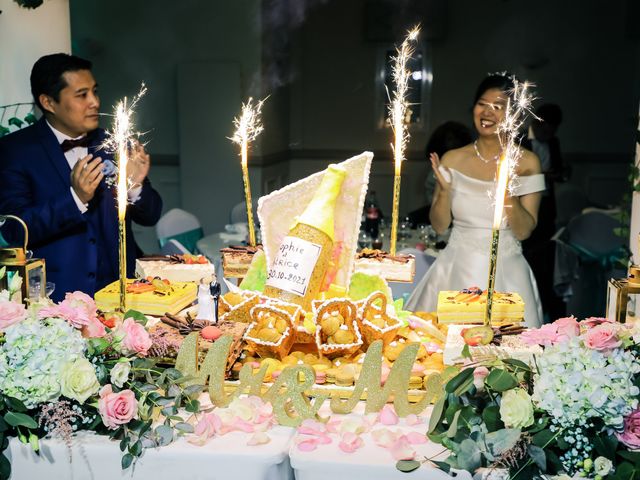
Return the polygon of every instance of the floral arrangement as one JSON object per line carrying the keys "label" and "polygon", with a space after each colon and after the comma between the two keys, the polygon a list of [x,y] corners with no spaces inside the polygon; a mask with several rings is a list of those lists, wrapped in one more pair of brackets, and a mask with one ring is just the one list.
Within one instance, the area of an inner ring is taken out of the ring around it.
{"label": "floral arrangement", "polygon": [[[4,451],[10,437],[17,437],[38,452],[40,439],[48,435],[61,435],[70,448],[73,441],[73,433],[78,430],[88,430],[120,440],[123,468],[128,468],[145,449],[167,445],[180,435],[194,433],[195,413],[200,411],[198,397],[204,388],[199,385],[188,385],[188,379],[175,369],[158,367],[153,360],[145,358],[152,342],[145,328],[146,317],[131,310],[124,315],[124,320],[108,327],[99,320],[95,303],[92,298],[81,292],[68,293],[63,301],[56,305],[46,301],[26,307],[12,299],[12,292],[0,292],[0,445]],[[0,479],[9,479],[12,467],[7,458],[0,454]]]}
{"label": "floral arrangement", "polygon": [[[533,367],[515,359],[497,360],[481,364],[471,362],[446,384],[444,395],[434,407],[428,433],[430,439],[448,448],[452,453],[445,462],[433,462],[442,470],[461,469],[474,473],[481,469],[501,469],[509,472],[504,478],[520,479],[541,478],[568,479],[572,478],[619,479],[640,478],[640,328],[632,325],[614,323],[606,319],[592,317],[581,322],[570,316],[521,335],[526,344],[544,346],[543,353],[536,358]],[[399,462],[398,468],[409,472],[425,462],[414,460],[410,462]]]}

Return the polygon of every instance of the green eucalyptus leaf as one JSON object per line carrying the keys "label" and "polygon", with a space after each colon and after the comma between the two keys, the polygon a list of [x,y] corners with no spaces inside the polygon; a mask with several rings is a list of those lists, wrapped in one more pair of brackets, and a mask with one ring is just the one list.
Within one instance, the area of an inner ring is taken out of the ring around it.
{"label": "green eucalyptus leaf", "polygon": [[630,461],[634,463],[635,465],[639,465],[640,467],[640,452],[634,451],[636,452],[630,451],[622,450],[617,452],[617,453],[620,457]]}
{"label": "green eucalyptus leaf", "polygon": [[481,466],[482,453],[477,443],[470,439],[464,439],[460,445],[459,450],[456,454],[456,462],[460,468],[472,472]]}
{"label": "green eucalyptus leaf", "polygon": [[415,460],[399,460],[396,464],[397,471],[398,470],[402,472],[407,473],[417,470],[421,465],[421,463]]}
{"label": "green eucalyptus leaf", "polygon": [[186,411],[191,413],[195,413],[199,412],[200,408],[200,403],[198,400],[194,399],[192,400],[191,400],[185,405],[185,409]]}
{"label": "green eucalyptus leaf", "polygon": [[129,452],[122,457],[121,462],[122,469],[125,470],[130,467],[134,459],[133,454],[132,456]]}
{"label": "green eucalyptus leaf", "polygon": [[195,395],[199,395],[204,389],[204,385],[200,385],[194,384],[195,385],[190,385],[185,388],[183,392],[184,396],[190,397]]}
{"label": "green eucalyptus leaf", "polygon": [[11,464],[10,462],[4,453],[0,453],[0,478],[5,479],[9,479],[11,475]]}
{"label": "green eucalyptus leaf", "polygon": [[451,467],[448,463],[439,461],[432,460],[432,463],[436,465],[438,468],[446,473],[449,473],[451,469]]}
{"label": "green eucalyptus leaf", "polygon": [[611,476],[606,478],[617,480],[631,480],[636,478],[640,478],[640,476],[636,475],[637,470],[635,469],[633,464],[627,462],[623,462],[616,467],[615,473]]}
{"label": "green eucalyptus leaf", "polygon": [[602,434],[594,438],[593,445],[597,453],[613,461],[615,458],[616,451],[619,443],[618,439],[614,436],[610,435]]}
{"label": "green eucalyptus leaf", "polygon": [[137,457],[141,455],[143,449],[142,446],[141,442],[139,440],[129,447],[129,453],[135,457]]}
{"label": "green eucalyptus leaf", "polygon": [[173,441],[173,431],[171,427],[167,425],[161,425],[155,428],[155,432],[158,437],[158,446],[165,446],[169,444]]}
{"label": "green eucalyptus leaf", "polygon": [[454,415],[447,432],[447,437],[452,438],[455,436],[458,429],[458,420],[460,416],[461,410],[457,410]]}
{"label": "green eucalyptus leaf", "polygon": [[8,408],[14,411],[19,412],[25,412],[28,410],[27,409],[23,402],[15,398],[11,397],[5,397],[5,402]]}
{"label": "green eucalyptus leaf", "polygon": [[517,386],[518,382],[512,374],[503,369],[493,369],[485,379],[485,385],[495,391],[499,392],[503,392],[511,389]]}
{"label": "green eucalyptus leaf", "polygon": [[471,379],[471,382],[473,382],[473,368],[468,368],[461,371],[445,385],[445,391],[448,393],[453,393],[459,388]]}
{"label": "green eucalyptus leaf", "polygon": [[429,421],[428,433],[433,433],[437,427],[441,419],[444,410],[446,399],[446,395],[442,395],[435,404],[432,411]]}
{"label": "green eucalyptus leaf", "polygon": [[487,445],[491,453],[496,457],[514,447],[521,437],[521,433],[520,429],[512,429],[506,428],[493,432],[487,433],[485,439]]}
{"label": "green eucalyptus leaf", "polygon": [[123,452],[127,449],[129,442],[130,438],[126,436],[124,437],[123,437],[119,444],[120,451]]}
{"label": "green eucalyptus leaf", "polygon": [[180,422],[175,424],[175,429],[178,430],[183,433],[192,433],[194,432],[194,428],[191,424],[183,422]]}
{"label": "green eucalyptus leaf", "polygon": [[487,428],[490,432],[498,430],[504,428],[504,425],[501,419],[499,411],[499,407],[496,405],[490,405],[483,410],[482,414],[482,418]]}
{"label": "green eucalyptus leaf", "polygon": [[138,311],[131,309],[124,314],[124,319],[131,318],[138,323],[139,323],[144,326],[146,326],[148,318],[142,313]]}
{"label": "green eucalyptus leaf", "polygon": [[10,425],[14,427],[23,426],[30,429],[34,429],[38,428],[37,422],[31,417],[25,414],[9,411],[4,416],[4,420]]}
{"label": "green eucalyptus leaf", "polygon": [[160,397],[154,402],[159,406],[165,406],[170,405],[174,403],[174,399],[169,397]]}
{"label": "green eucalyptus leaf", "polygon": [[546,456],[545,452],[542,448],[532,444],[530,444],[527,448],[529,455],[538,468],[543,472],[545,472],[547,467]]}
{"label": "green eucalyptus leaf", "polygon": [[508,358],[510,359],[504,359],[503,362],[504,363],[512,367],[523,370],[527,371],[531,371],[531,369],[529,365],[524,362],[520,360],[514,359]]}

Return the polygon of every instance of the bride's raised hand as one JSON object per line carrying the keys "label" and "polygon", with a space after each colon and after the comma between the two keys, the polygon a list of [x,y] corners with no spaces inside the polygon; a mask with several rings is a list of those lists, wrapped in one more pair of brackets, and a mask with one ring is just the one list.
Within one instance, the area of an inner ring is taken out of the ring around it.
{"label": "bride's raised hand", "polygon": [[434,173],[436,179],[441,189],[446,192],[450,191],[451,187],[451,173],[449,169],[441,164],[439,156],[437,153],[430,153],[430,159],[431,163]]}

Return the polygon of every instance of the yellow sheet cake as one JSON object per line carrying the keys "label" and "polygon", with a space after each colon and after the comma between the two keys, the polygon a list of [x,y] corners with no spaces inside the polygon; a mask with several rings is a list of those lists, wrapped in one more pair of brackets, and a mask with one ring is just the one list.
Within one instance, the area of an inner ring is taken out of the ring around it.
{"label": "yellow sheet cake", "polygon": [[[438,296],[437,313],[439,323],[450,324],[483,324],[487,298],[487,293],[477,288],[471,288],[460,291],[440,291]],[[520,295],[512,292],[494,292],[492,310],[492,324],[497,325],[509,323],[520,323],[524,321],[525,304]]]}
{"label": "yellow sheet cake", "polygon": [[[139,293],[126,293],[126,305],[127,309],[132,309],[148,315],[162,316],[166,313],[175,314],[191,304],[196,300],[197,292],[197,284],[189,282],[173,282],[161,291],[147,291]],[[117,280],[95,293],[95,300],[98,308],[103,311],[112,311],[119,308],[120,296],[119,282]],[[127,280],[127,285],[129,286],[134,283],[134,280]]]}

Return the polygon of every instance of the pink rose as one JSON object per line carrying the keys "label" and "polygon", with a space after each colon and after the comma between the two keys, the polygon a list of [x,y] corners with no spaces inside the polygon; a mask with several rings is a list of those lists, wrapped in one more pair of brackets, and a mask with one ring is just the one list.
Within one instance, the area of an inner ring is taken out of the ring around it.
{"label": "pink rose", "polygon": [[89,323],[82,327],[82,336],[86,338],[101,338],[105,336],[107,332],[105,326],[95,317],[90,317]]}
{"label": "pink rose", "polygon": [[538,329],[532,329],[524,331],[521,335],[521,338],[524,343],[528,345],[539,345],[548,346],[553,345],[559,342],[560,338],[558,334],[557,327],[553,324],[546,324]]}
{"label": "pink rose", "polygon": [[553,324],[556,328],[559,340],[562,341],[567,340],[580,334],[580,325],[575,317],[571,316],[572,317],[568,317],[557,319]]}
{"label": "pink rose", "polygon": [[622,434],[616,434],[619,440],[632,450],[636,450],[640,449],[640,409],[636,409],[628,416],[624,419],[624,430]]}
{"label": "pink rose", "polygon": [[73,308],[77,309],[81,309],[85,311],[87,315],[93,317],[97,316],[97,307],[95,302],[93,298],[85,293],[80,291],[75,291],[71,293],[66,293],[65,298],[62,303],[68,305]]}
{"label": "pink rose", "polygon": [[133,392],[127,389],[117,393],[114,393],[110,384],[106,384],[99,392],[100,397],[98,401],[98,409],[103,421],[104,425],[111,429],[116,429],[121,425],[129,423],[132,419],[136,417],[137,411],[137,401]]}
{"label": "pink rose", "polygon": [[580,322],[580,324],[588,328],[592,328],[599,325],[604,324],[609,324],[613,322],[610,319],[601,317],[590,317]]}
{"label": "pink rose", "polygon": [[0,331],[5,331],[8,327],[25,319],[28,314],[24,305],[20,303],[8,300],[6,301],[0,301]]}
{"label": "pink rose", "polygon": [[128,318],[124,320],[121,329],[125,335],[122,344],[123,348],[129,353],[134,353],[143,356],[145,356],[152,344],[152,342],[146,329],[132,318]]}
{"label": "pink rose", "polygon": [[42,308],[38,312],[38,316],[40,319],[49,318],[61,318],[67,321],[75,328],[80,329],[84,326],[89,324],[92,316],[87,312],[85,308],[75,308],[64,301],[60,303],[60,304]]}
{"label": "pink rose", "polygon": [[605,351],[617,348],[622,344],[617,335],[618,329],[615,325],[608,323],[610,324],[603,323],[587,331],[583,336],[584,344],[589,348],[600,351]]}
{"label": "pink rose", "polygon": [[473,377],[474,377],[473,383],[476,389],[480,391],[484,389],[484,380],[488,375],[490,373],[487,367],[483,366],[479,366],[474,369]]}

